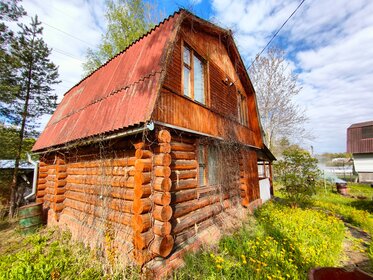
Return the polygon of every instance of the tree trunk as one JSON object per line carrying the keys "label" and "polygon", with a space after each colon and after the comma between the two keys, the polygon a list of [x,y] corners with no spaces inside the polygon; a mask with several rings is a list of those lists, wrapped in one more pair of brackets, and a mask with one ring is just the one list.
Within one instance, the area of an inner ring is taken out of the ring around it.
{"label": "tree trunk", "polygon": [[18,201],[16,197],[18,188],[18,182],[19,164],[21,157],[23,142],[27,117],[30,94],[32,71],[33,64],[32,61],[30,62],[27,80],[27,84],[25,102],[23,110],[22,117],[21,128],[19,134],[19,140],[17,152],[15,161],[15,165],[12,182],[11,187],[10,207],[9,210],[9,217],[12,218],[14,217],[15,211],[18,206],[16,202]]}

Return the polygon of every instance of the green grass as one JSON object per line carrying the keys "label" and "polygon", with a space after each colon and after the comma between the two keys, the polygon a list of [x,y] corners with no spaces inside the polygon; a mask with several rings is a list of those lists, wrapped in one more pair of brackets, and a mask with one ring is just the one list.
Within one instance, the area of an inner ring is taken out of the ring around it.
{"label": "green grass", "polygon": [[17,233],[19,242],[14,242],[6,248],[2,248],[4,252],[0,257],[0,279],[15,279],[20,280],[25,279],[90,279],[139,279],[139,269],[133,268],[126,271],[107,266],[95,252],[85,247],[80,243],[70,241],[71,237],[68,232],[61,233],[50,228],[26,237],[23,237]]}
{"label": "green grass", "polygon": [[[326,189],[320,187],[310,201],[301,208],[292,208],[286,205],[285,195],[281,191],[281,185],[275,183],[276,195],[283,198],[284,204],[269,202],[256,212],[255,217],[250,217],[248,223],[236,233],[230,236],[224,237],[216,248],[208,248],[197,254],[189,254],[186,258],[186,266],[174,273],[174,279],[306,279],[308,271],[312,268],[320,266],[334,266],[339,265],[342,255],[342,244],[346,234],[346,229],[341,219],[373,235],[372,199],[373,189],[368,185],[348,183],[350,193],[354,197],[345,197],[337,194],[334,185],[328,184]],[[367,253],[373,261],[373,243],[367,248]],[[368,199],[360,200],[355,197],[364,195]],[[360,242],[354,246],[363,251]]]}
{"label": "green grass", "polygon": [[368,184],[350,183],[348,183],[349,190],[349,194],[355,196],[363,196],[367,197],[368,200],[373,198],[373,188]]}
{"label": "green grass", "polygon": [[342,250],[342,242],[345,232],[344,224],[338,219],[322,212],[310,209],[291,208],[277,203],[269,202],[256,212],[256,221],[253,217],[248,224],[236,233],[221,240],[217,248],[204,251],[196,255],[192,254],[186,258],[186,266],[174,274],[174,279],[305,279],[309,269],[316,266],[327,266],[336,265],[340,258]]}
{"label": "green grass", "polygon": [[[318,192],[304,208],[293,208],[278,202],[269,202],[255,212],[255,216],[250,216],[244,226],[232,235],[224,237],[215,248],[207,248],[199,253],[186,255],[186,266],[173,274],[174,279],[306,279],[309,269],[319,266],[331,266],[338,265],[341,258],[343,240],[345,236],[345,228],[341,218],[373,235],[372,200],[344,197],[336,193],[333,185],[328,185],[326,189],[319,187]],[[110,266],[104,256],[85,247],[80,243],[70,241],[71,236],[67,233],[46,229],[26,237],[22,236],[7,223],[0,223],[0,279],[140,279],[139,268],[124,269],[118,266],[114,267]],[[373,193],[373,188],[367,185],[349,184],[351,195],[363,195],[371,199]],[[373,261],[373,242],[366,250]],[[362,245],[355,240],[351,239],[357,248]],[[277,189],[276,195],[282,195]]]}
{"label": "green grass", "polygon": [[[316,195],[312,198],[312,204],[317,207],[330,211],[335,214],[341,215],[344,220],[355,226],[359,227],[373,235],[373,189],[368,185],[363,184],[349,183],[348,186],[348,192],[352,197],[346,197],[336,193],[333,185],[328,185],[327,190],[319,189]],[[363,196],[367,199],[358,199],[357,196]]]}

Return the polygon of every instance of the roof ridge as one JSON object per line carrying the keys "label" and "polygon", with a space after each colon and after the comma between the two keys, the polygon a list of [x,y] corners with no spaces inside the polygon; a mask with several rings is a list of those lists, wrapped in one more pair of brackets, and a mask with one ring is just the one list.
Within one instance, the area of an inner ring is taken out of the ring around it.
{"label": "roof ridge", "polygon": [[168,21],[172,18],[175,17],[176,14],[180,14],[182,11],[187,12],[185,9],[181,8],[180,9],[176,11],[172,14],[165,18],[160,22],[141,36],[137,39],[134,41],[124,49],[109,59],[103,64],[99,67],[97,68],[69,89],[64,95],[64,96],[71,92],[72,89],[80,85],[80,84],[91,76],[99,70],[107,65],[107,64],[120,55],[124,53],[131,47],[149,35],[157,29],[163,24]]}
{"label": "roof ridge", "polygon": [[64,117],[52,123],[48,123],[46,127],[48,127],[52,125],[54,125],[67,118],[86,109],[88,107],[92,105],[102,101],[124,90],[126,90],[139,83],[157,74],[161,74],[164,70],[164,69],[159,70],[161,71],[153,71],[143,76],[138,80],[130,84],[115,89],[108,94],[92,101],[85,106],[80,108],[77,110],[65,115]]}

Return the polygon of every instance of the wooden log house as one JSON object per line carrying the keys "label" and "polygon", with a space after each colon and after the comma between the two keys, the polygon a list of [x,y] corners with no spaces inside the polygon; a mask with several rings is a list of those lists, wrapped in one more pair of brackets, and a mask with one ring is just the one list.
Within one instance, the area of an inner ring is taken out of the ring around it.
{"label": "wooden log house", "polygon": [[94,246],[105,246],[105,236],[109,235],[122,254],[142,265],[157,257],[166,258],[198,233],[212,225],[214,217],[228,209],[260,205],[258,170],[258,154],[262,158],[264,146],[255,97],[255,93],[231,33],[184,10],[180,10],[162,22],[123,51],[81,81],[67,92],[33,148],[41,156],[36,200],[43,203],[48,212],[48,223],[69,229],[74,237]]}

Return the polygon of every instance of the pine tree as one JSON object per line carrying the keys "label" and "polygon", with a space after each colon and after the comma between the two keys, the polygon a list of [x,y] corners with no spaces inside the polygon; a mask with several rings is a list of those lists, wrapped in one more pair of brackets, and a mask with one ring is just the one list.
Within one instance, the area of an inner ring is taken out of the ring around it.
{"label": "pine tree", "polygon": [[3,109],[3,102],[7,103],[11,102],[17,89],[16,80],[16,70],[14,66],[14,61],[11,57],[10,52],[10,46],[14,38],[14,33],[7,25],[8,22],[16,21],[26,13],[22,6],[19,5],[20,0],[1,0],[0,3],[0,111],[4,110]]}
{"label": "pine tree", "polygon": [[58,83],[58,68],[51,62],[49,58],[51,51],[43,40],[41,23],[36,16],[32,20],[29,26],[23,24],[19,24],[20,30],[11,47],[11,55],[17,64],[17,82],[18,90],[15,95],[14,100],[6,106],[6,119],[19,128],[19,137],[17,145],[17,152],[15,162],[15,166],[11,188],[10,208],[9,215],[12,217],[17,206],[17,180],[18,170],[24,139],[31,134],[38,125],[37,118],[45,114],[51,114],[56,106],[57,96],[53,91],[52,85]]}

